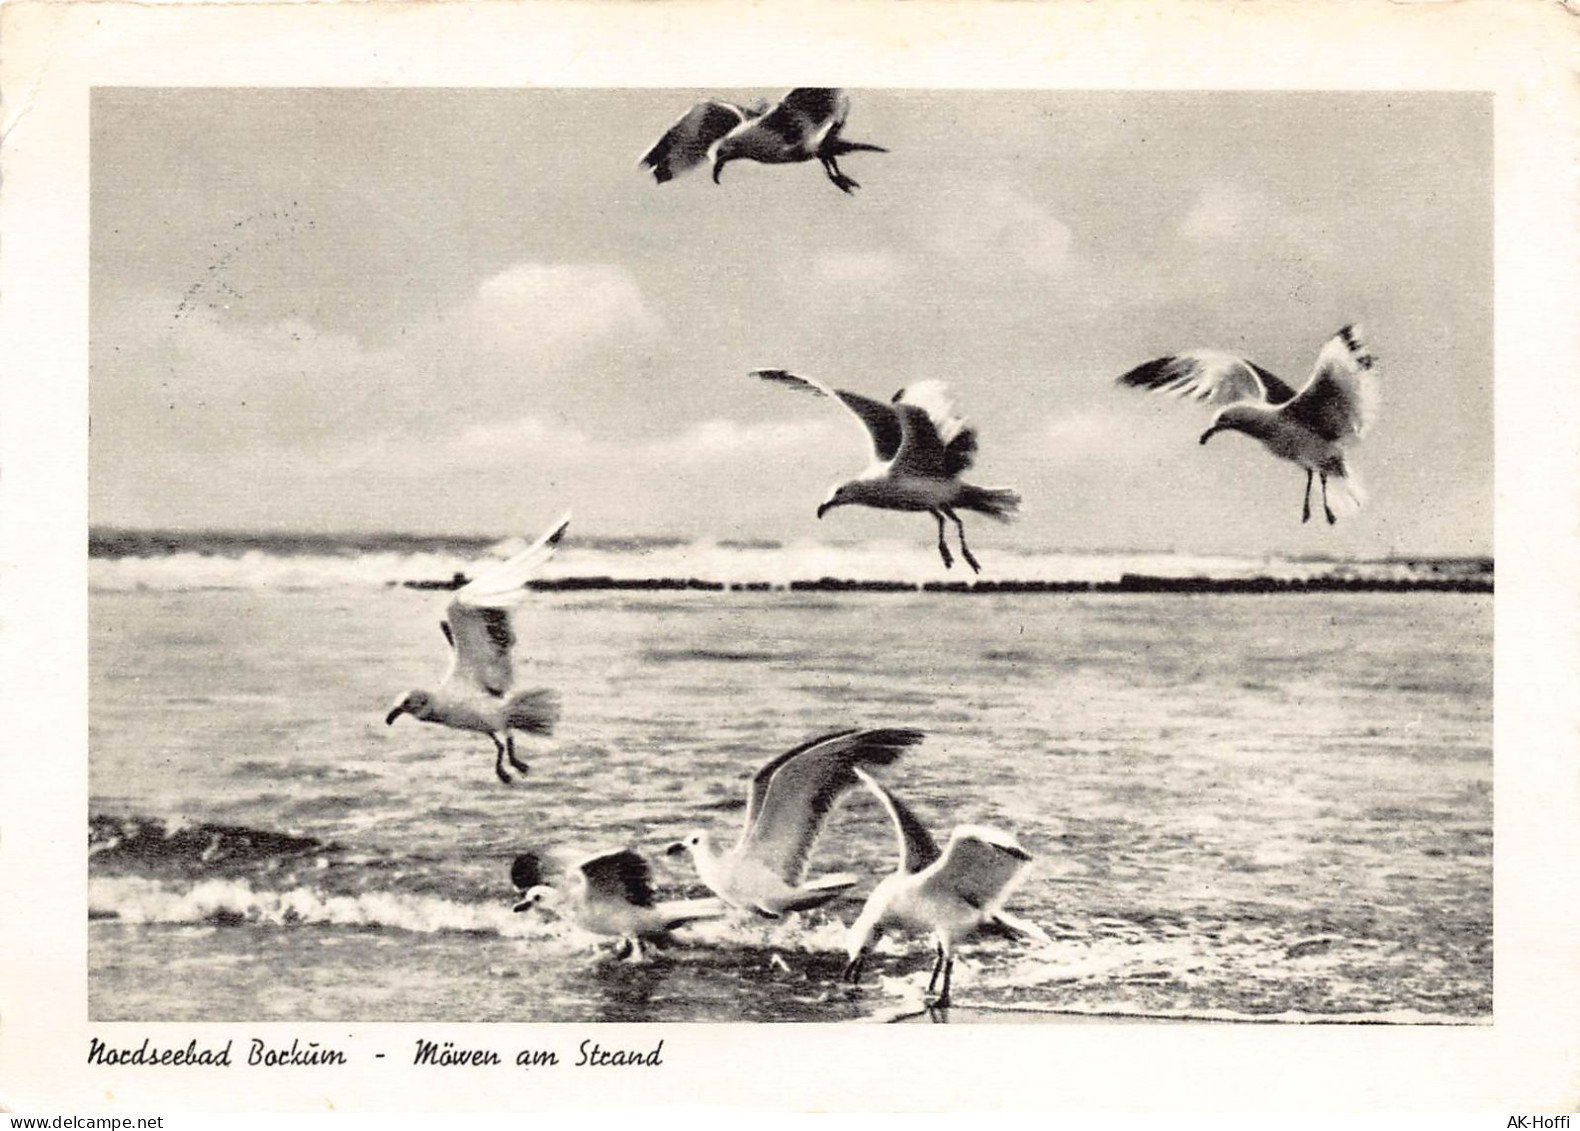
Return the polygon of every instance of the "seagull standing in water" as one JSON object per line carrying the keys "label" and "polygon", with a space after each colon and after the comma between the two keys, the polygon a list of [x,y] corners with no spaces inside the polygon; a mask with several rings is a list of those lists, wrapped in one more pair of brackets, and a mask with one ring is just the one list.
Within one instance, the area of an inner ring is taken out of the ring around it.
{"label": "seagull standing in water", "polygon": [[535,544],[455,591],[440,627],[453,652],[449,672],[436,690],[411,690],[391,708],[384,721],[391,726],[403,713],[425,722],[488,735],[496,747],[496,775],[507,785],[512,781],[505,768],[505,762],[524,775],[530,767],[516,758],[513,731],[546,736],[552,734],[559,710],[556,693],[546,688],[515,692],[512,651],[517,641],[509,610],[527,597],[526,582],[554,553],[569,524],[568,515]]}
{"label": "seagull standing in water", "polygon": [[955,523],[963,558],[975,573],[981,568],[965,541],[963,524],[955,508],[979,512],[1006,522],[1017,512],[1021,497],[1011,489],[984,488],[963,482],[958,476],[971,467],[977,447],[977,431],[958,415],[944,383],[934,380],[918,382],[897,391],[889,405],[778,369],[753,370],[753,376],[836,399],[859,419],[872,439],[873,461],[860,475],[835,487],[816,512],[819,519],[834,507],[857,504],[875,508],[930,513],[938,523],[938,551],[946,569],[954,562],[945,538],[945,519]]}
{"label": "seagull standing in water", "polygon": [[1320,476],[1323,508],[1329,525],[1337,521],[1328,501],[1328,478],[1341,480],[1357,507],[1365,501],[1355,473],[1345,459],[1345,450],[1364,436],[1376,419],[1379,397],[1375,360],[1365,343],[1360,326],[1352,325],[1340,329],[1321,349],[1311,376],[1298,392],[1271,372],[1241,357],[1216,350],[1199,349],[1153,359],[1117,378],[1119,384],[1206,401],[1222,407],[1200,439],[1202,445],[1219,431],[1241,431],[1261,442],[1274,455],[1303,467],[1307,471],[1302,522],[1310,521],[1312,476]]}
{"label": "seagull standing in water", "polygon": [[931,1005],[948,1006],[955,945],[981,933],[1049,940],[1041,929],[1002,910],[1002,903],[1025,874],[1032,858],[1010,834],[980,826],[958,826],[942,851],[913,812],[859,767],[854,773],[887,809],[896,831],[901,853],[900,868],[877,885],[848,933],[847,946],[848,962],[842,977],[852,983],[859,981],[867,954],[886,930],[893,928],[932,933],[937,956],[926,992],[932,995],[942,974],[942,987]]}
{"label": "seagull standing in water", "polygon": [[714,99],[697,104],[668,130],[640,159],[640,164],[651,169],[658,184],[711,159],[713,181],[718,184],[723,166],[731,160],[747,159],[766,164],[797,163],[817,159],[833,184],[849,195],[860,185],[839,170],[838,157],[854,151],[888,152],[880,146],[843,140],[841,135],[849,109],[849,98],[842,90],[831,88],[794,88],[772,107],[761,104],[750,108]]}
{"label": "seagull standing in water", "polygon": [[763,765],[750,784],[742,834],[733,848],[719,849],[707,832],[695,832],[666,849],[671,856],[690,851],[701,881],[727,903],[771,918],[823,905],[860,882],[858,876],[840,872],[803,883],[814,842],[833,807],[856,782],[860,766],[892,765],[905,749],[923,741],[923,732],[911,728],[834,731],[796,747]]}
{"label": "seagull standing in water", "polygon": [[592,933],[622,938],[618,956],[637,962],[644,961],[643,942],[663,938],[671,929],[700,920],[721,917],[726,911],[717,898],[656,903],[649,861],[632,849],[597,854],[580,862],[572,872],[569,885],[562,891],[544,883],[539,857],[531,853],[520,854],[512,864],[511,880],[522,897],[512,908],[517,913],[542,905],[553,907],[579,928]]}

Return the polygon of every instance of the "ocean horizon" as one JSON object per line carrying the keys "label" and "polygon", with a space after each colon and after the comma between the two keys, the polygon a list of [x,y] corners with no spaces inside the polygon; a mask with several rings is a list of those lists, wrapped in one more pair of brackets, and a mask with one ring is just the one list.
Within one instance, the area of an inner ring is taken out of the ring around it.
{"label": "ocean horizon", "polygon": [[[986,559],[983,573],[944,569],[926,546],[910,540],[840,541],[578,535],[574,534],[531,585],[541,589],[657,588],[724,589],[809,589],[890,588],[902,590],[1010,592],[1105,590],[1133,592],[1220,591],[1442,590],[1491,592],[1494,570],[1492,556],[1401,554],[1375,557],[1305,554],[1226,555],[1163,550],[1080,550],[997,548]],[[347,585],[398,585],[431,589],[453,588],[476,574],[479,567],[525,548],[524,538],[450,534],[139,530],[96,526],[89,531],[90,587],[97,590],[192,588],[311,588]]]}

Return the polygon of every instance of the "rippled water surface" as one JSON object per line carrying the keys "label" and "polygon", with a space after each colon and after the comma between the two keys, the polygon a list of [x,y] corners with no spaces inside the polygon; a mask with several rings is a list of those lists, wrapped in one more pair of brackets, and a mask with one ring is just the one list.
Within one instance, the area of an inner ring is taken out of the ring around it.
{"label": "rippled water surface", "polygon": [[730,920],[681,930],[666,953],[642,966],[596,959],[590,938],[542,914],[511,914],[510,858],[525,847],[580,852],[631,844],[651,854],[664,897],[703,894],[687,862],[662,856],[663,845],[694,827],[733,829],[747,779],[759,762],[822,731],[849,726],[916,725],[929,733],[884,779],[942,834],[959,822],[1010,827],[1039,861],[1009,907],[1047,929],[1053,944],[987,942],[964,949],[954,982],[959,1003],[1087,1012],[1295,1019],[1491,1020],[1491,596],[1470,594],[1186,595],[1046,594],[538,593],[522,617],[522,673],[562,694],[564,718],[554,739],[521,742],[532,773],[512,788],[496,781],[488,740],[382,716],[399,693],[443,675],[442,594],[348,584],[299,590],[101,590],[92,594],[90,996],[94,1020],[848,1020],[881,1014],[915,995],[932,962],[925,941],[886,940],[858,991],[838,985],[844,927],[875,880],[896,865],[894,838],[878,806],[858,793],[834,814],[813,866],[870,876],[851,901],[788,923]]}

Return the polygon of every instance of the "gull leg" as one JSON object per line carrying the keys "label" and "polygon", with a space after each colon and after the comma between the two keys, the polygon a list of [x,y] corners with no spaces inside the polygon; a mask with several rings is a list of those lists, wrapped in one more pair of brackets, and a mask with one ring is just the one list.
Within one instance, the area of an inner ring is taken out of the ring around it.
{"label": "gull leg", "polygon": [[1327,522],[1331,525],[1336,522],[1336,518],[1329,505],[1327,494],[1327,475],[1324,471],[1320,477],[1323,507]]}
{"label": "gull leg", "polygon": [[1303,505],[1302,523],[1309,522],[1311,511],[1310,498],[1312,482],[1314,473],[1312,469],[1308,468]]}
{"label": "gull leg", "polygon": [[962,521],[952,507],[940,508],[956,526],[963,557],[974,573],[981,573],[981,567],[970,551],[965,539]]}
{"label": "gull leg", "polygon": [[523,775],[529,771],[529,765],[517,759],[514,747],[513,735],[507,730],[505,738],[505,746],[506,756],[511,766]]}
{"label": "gull leg", "polygon": [[945,956],[944,961],[942,991],[934,1003],[935,1007],[943,1008],[950,1004],[950,989],[953,961],[952,956]]}
{"label": "gull leg", "polygon": [[936,958],[926,990],[926,994],[933,994],[940,974],[945,964],[945,954],[942,943],[936,943]]}
{"label": "gull leg", "polygon": [[491,732],[489,736],[496,746],[496,760],[495,771],[501,782],[507,785],[511,784],[512,780],[504,768],[504,760],[506,752],[505,746],[496,735]]}
{"label": "gull leg", "polygon": [[941,511],[935,509],[931,511],[938,523],[938,549],[943,562],[946,568],[952,568],[953,558],[945,540],[945,517]]}
{"label": "gull leg", "polygon": [[857,182],[842,173],[838,168],[836,158],[820,155],[819,159],[822,164],[826,174],[833,184],[848,195],[853,194],[853,189],[859,186]]}

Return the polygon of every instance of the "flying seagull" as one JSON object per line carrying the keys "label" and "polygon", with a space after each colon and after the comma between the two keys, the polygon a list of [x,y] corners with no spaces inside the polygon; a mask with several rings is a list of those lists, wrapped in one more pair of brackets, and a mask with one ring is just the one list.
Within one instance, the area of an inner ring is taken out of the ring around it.
{"label": "flying seagull", "polygon": [[904,749],[922,742],[923,732],[912,729],[841,730],[815,738],[769,761],[756,773],[749,787],[744,826],[739,841],[729,849],[716,848],[709,833],[697,831],[668,847],[670,856],[689,851],[701,881],[727,903],[770,918],[823,905],[858,883],[859,877],[846,873],[830,874],[804,883],[813,845],[832,807],[858,782],[854,774],[858,767],[888,765],[898,759]]}
{"label": "flying seagull", "polygon": [[643,942],[662,938],[669,930],[695,921],[723,916],[725,909],[717,899],[655,902],[650,863],[631,848],[597,854],[580,862],[570,874],[570,882],[563,891],[545,884],[538,855],[521,853],[512,864],[511,879],[522,898],[512,907],[517,913],[542,905],[551,906],[583,931],[617,937],[622,940],[618,955],[638,962],[644,959]]}
{"label": "flying seagull", "polygon": [[966,544],[962,522],[955,508],[976,511],[1005,522],[1017,512],[1021,499],[1014,490],[980,487],[963,482],[958,476],[971,467],[977,447],[977,431],[958,416],[945,384],[935,380],[919,381],[899,390],[887,404],[778,369],[759,369],[751,375],[836,399],[858,418],[870,435],[874,461],[860,475],[835,487],[816,512],[819,520],[833,507],[858,504],[876,508],[930,513],[938,523],[938,550],[946,569],[954,564],[945,536],[945,518],[955,523],[963,557],[975,573],[981,568]]}
{"label": "flying seagull", "polygon": [[513,691],[512,650],[517,641],[511,622],[510,608],[527,597],[525,586],[532,573],[552,557],[570,522],[568,513],[552,530],[533,545],[455,591],[440,626],[453,652],[449,672],[435,691],[411,690],[389,710],[385,722],[390,725],[403,714],[456,729],[488,734],[496,748],[495,772],[503,783],[512,783],[505,762],[524,775],[529,767],[516,758],[512,730],[539,735],[551,735],[559,713],[557,695],[548,689]]}
{"label": "flying seagull", "polygon": [[887,809],[895,827],[901,853],[900,869],[877,885],[848,933],[845,981],[859,982],[866,955],[886,930],[896,928],[933,934],[937,956],[926,992],[932,995],[942,974],[942,988],[932,1005],[948,1006],[954,947],[975,935],[991,934],[1049,940],[1043,930],[1000,909],[1003,901],[1024,876],[1032,858],[1010,834],[982,826],[957,826],[942,852],[919,820],[900,800],[858,767],[854,773]]}
{"label": "flying seagull", "polygon": [[1216,432],[1238,430],[1258,440],[1273,454],[1303,467],[1307,472],[1302,521],[1310,521],[1312,475],[1320,476],[1324,512],[1329,525],[1337,521],[1328,501],[1328,479],[1339,478],[1358,507],[1365,500],[1355,473],[1344,458],[1347,449],[1365,435],[1377,416],[1379,396],[1375,361],[1357,324],[1341,328],[1320,350],[1312,375],[1298,392],[1271,372],[1239,356],[1215,350],[1199,349],[1154,359],[1118,377],[1118,384],[1177,395],[1223,406],[1199,441],[1204,445]]}
{"label": "flying seagull", "polygon": [[840,171],[837,158],[853,151],[888,152],[878,145],[845,141],[840,135],[850,108],[847,94],[835,88],[797,88],[788,92],[776,105],[747,107],[713,99],[698,104],[673,125],[643,156],[638,164],[650,168],[658,184],[711,159],[713,181],[718,184],[723,165],[732,160],[747,159],[766,164],[799,163],[817,158],[832,183],[849,195],[860,184]]}

